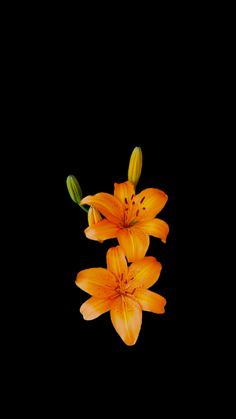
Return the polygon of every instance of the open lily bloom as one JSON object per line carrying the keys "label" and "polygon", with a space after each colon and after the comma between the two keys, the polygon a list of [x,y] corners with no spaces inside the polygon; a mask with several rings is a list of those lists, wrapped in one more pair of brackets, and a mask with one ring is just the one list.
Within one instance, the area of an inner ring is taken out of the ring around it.
{"label": "open lily bloom", "polygon": [[86,237],[90,239],[99,241],[111,238],[117,238],[119,243],[124,250],[129,263],[144,257],[149,246],[149,235],[159,238],[165,243],[169,230],[168,224],[162,220],[154,217],[160,212],[167,202],[168,197],[163,191],[153,188],[149,188],[136,195],[134,185],[129,181],[122,183],[115,183],[114,196],[107,193],[99,193],[93,196],[87,196],[81,200],[81,204],[91,205],[99,210],[105,219],[89,227],[85,231]]}
{"label": "open lily bloom", "polygon": [[113,326],[124,342],[128,345],[135,345],[140,331],[142,320],[142,310],[160,314],[164,313],[164,309],[166,302],[165,298],[156,293],[148,290],[158,279],[161,271],[161,264],[153,257],[145,257],[133,263],[128,267],[123,249],[119,246],[108,249],[107,255],[107,269],[101,268],[94,268],[83,270],[77,274],[76,285],[83,290],[90,294],[92,297],[82,304],[80,310],[85,320],[92,320],[104,313],[110,311],[111,319]]}

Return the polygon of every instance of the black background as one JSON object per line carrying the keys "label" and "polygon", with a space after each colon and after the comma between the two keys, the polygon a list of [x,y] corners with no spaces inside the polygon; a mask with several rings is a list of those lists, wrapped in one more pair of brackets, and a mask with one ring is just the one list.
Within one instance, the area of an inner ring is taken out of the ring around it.
{"label": "black background", "polygon": [[[38,345],[46,355],[66,350],[69,358],[75,354],[90,354],[95,358],[97,353],[120,354],[169,353],[171,358],[175,353],[175,347],[178,343],[179,309],[184,308],[178,303],[181,274],[178,270],[177,243],[178,205],[182,200],[186,179],[179,177],[180,169],[184,171],[187,150],[185,145],[188,127],[186,123],[187,108],[181,99],[177,107],[177,93],[172,83],[167,89],[167,77],[157,90],[149,84],[142,93],[137,88],[138,78],[130,84],[124,79],[124,85],[113,80],[114,86],[104,92],[100,85],[98,93],[93,82],[86,90],[81,80],[81,97],[77,88],[78,103],[71,83],[66,93],[59,89],[57,83],[50,84],[51,79],[45,80],[43,87],[34,92],[38,98],[38,105],[28,112],[27,134],[35,136],[27,151],[30,155],[26,174],[22,177],[27,195],[27,223],[30,227],[30,234],[28,263],[32,266],[32,276],[29,283],[29,297],[30,310],[25,308],[27,323],[31,321],[29,311],[36,320],[30,327]],[[126,182],[130,156],[134,146],[141,146],[143,153],[143,168],[137,191],[152,187],[164,190],[170,198],[159,216],[169,224],[170,230],[166,245],[151,237],[151,244],[147,254],[156,257],[163,265],[161,276],[152,289],[167,298],[166,314],[160,315],[144,312],[142,328],[136,345],[130,348],[124,344],[112,326],[108,312],[93,321],[84,321],[79,311],[80,305],[90,296],[75,286],[76,275],[80,270],[92,267],[105,267],[107,249],[117,244],[117,240],[107,240],[103,244],[85,239],[84,230],[87,225],[87,215],[70,199],[66,185],[66,177],[72,173],[79,180],[84,196],[101,192],[113,193],[114,182]],[[178,242],[184,241],[181,227],[181,238]]]}
{"label": "black background", "polygon": [[[16,127],[28,140],[19,144],[19,151],[27,163],[21,167],[21,174],[17,179],[23,186],[21,192],[25,196],[26,208],[23,212],[27,222],[22,226],[29,226],[28,250],[23,258],[30,269],[30,278],[26,285],[24,299],[28,302],[20,308],[24,315],[24,329],[30,342],[28,347],[40,352],[42,358],[54,362],[57,357],[67,362],[81,355],[95,360],[100,354],[134,356],[153,355],[176,363],[176,348],[181,342],[179,327],[182,320],[182,279],[184,275],[180,269],[178,255],[181,243],[185,242],[183,221],[177,245],[177,230],[179,231],[179,214],[182,219],[190,214],[188,207],[182,210],[190,175],[187,167],[194,152],[196,133],[192,120],[190,78],[182,67],[180,51],[172,45],[174,51],[162,51],[163,60],[161,67],[152,53],[144,48],[142,66],[136,50],[136,58],[126,55],[121,62],[111,50],[110,58],[95,45],[93,51],[83,51],[83,61],[74,55],[72,50],[62,43],[55,51],[49,44],[42,54],[43,59],[32,50],[30,65],[26,71],[27,89],[18,84],[23,101],[16,104],[19,114]],[[87,215],[71,201],[66,186],[66,177],[71,174],[75,175],[81,184],[84,196],[102,191],[113,193],[114,182],[126,181],[130,155],[135,146],[141,146],[143,153],[143,169],[137,191],[151,187],[160,188],[168,194],[169,200],[159,216],[170,225],[170,233],[166,245],[152,237],[148,254],[156,257],[163,265],[161,276],[152,289],[167,298],[166,314],[160,316],[144,311],[142,328],[136,345],[130,348],[124,344],[112,326],[108,312],[91,322],[84,321],[79,311],[80,306],[89,296],[75,286],[76,274],[82,269],[105,266],[106,252],[109,247],[117,244],[116,240],[108,240],[102,244],[86,239],[83,232],[87,225]],[[191,132],[192,142],[187,143]],[[17,157],[17,145],[14,150]]]}
{"label": "black background", "polygon": [[[74,400],[78,402],[79,387],[87,377],[88,383],[83,388],[90,393],[99,387],[101,377],[106,379],[106,391],[120,372],[127,395],[136,382],[139,387],[134,402],[148,389],[149,402],[157,400],[161,387],[169,399],[164,408],[175,405],[170,392],[178,392],[180,379],[184,370],[191,371],[205,345],[199,320],[207,301],[200,285],[209,281],[198,274],[197,269],[202,270],[202,244],[208,236],[203,229],[200,215],[205,214],[205,206],[202,191],[205,181],[203,169],[211,126],[206,130],[204,126],[209,117],[211,107],[208,86],[215,71],[207,68],[213,41],[200,43],[201,29],[198,22],[191,33],[192,17],[182,13],[186,26],[174,15],[170,21],[170,14],[160,15],[154,24],[129,16],[136,28],[126,22],[125,26],[118,24],[110,38],[113,22],[109,19],[110,28],[102,24],[94,30],[90,12],[83,27],[83,15],[71,25],[71,19],[58,19],[55,11],[49,16],[46,12],[38,25],[34,16],[25,23],[16,16],[20,27],[12,31],[10,25],[4,35],[11,43],[5,46],[7,52],[5,85],[7,92],[3,110],[8,114],[5,144],[9,146],[9,163],[7,169],[14,176],[10,182],[6,172],[3,182],[10,193],[10,220],[7,229],[15,222],[12,233],[8,235],[10,254],[8,265],[10,292],[5,311],[7,338],[7,351],[13,371],[14,382],[18,377],[17,393],[28,371],[26,384],[41,397],[42,389],[48,387],[49,400],[57,382],[63,398],[66,387],[71,383],[78,395]],[[142,328],[136,345],[128,348],[113,329],[108,313],[90,322],[84,321],[79,311],[80,306],[89,296],[74,285],[77,271],[94,266],[105,266],[106,250],[117,242],[112,239],[101,244],[87,240],[82,232],[87,225],[86,214],[71,201],[66,188],[66,177],[73,173],[78,179],[85,195],[103,191],[113,193],[113,183],[125,181],[131,152],[136,145],[142,147],[144,159],[143,169],[138,191],[148,187],[156,187],[164,190],[170,198],[159,216],[171,225],[166,246],[153,237],[147,254],[157,257],[163,265],[161,276],[152,289],[167,298],[166,314],[160,316],[144,311]],[[98,377],[91,371],[94,365],[102,368]],[[42,385],[40,393],[35,391],[34,383]],[[12,375],[8,374],[12,394]],[[215,171],[210,171],[213,182]],[[144,379],[140,386],[141,371]]]}

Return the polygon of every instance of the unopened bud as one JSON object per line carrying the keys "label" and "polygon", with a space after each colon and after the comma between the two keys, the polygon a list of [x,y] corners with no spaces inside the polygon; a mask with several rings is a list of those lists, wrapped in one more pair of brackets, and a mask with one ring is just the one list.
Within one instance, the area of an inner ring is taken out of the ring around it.
{"label": "unopened bud", "polygon": [[102,217],[100,213],[97,209],[92,206],[90,206],[88,213],[88,222],[89,226],[91,226],[97,223],[102,220]]}
{"label": "unopened bud", "polygon": [[[95,225],[103,219],[100,213],[97,209],[92,206],[91,205],[88,211],[88,222],[89,226]],[[97,240],[101,243],[103,243],[103,240]]]}
{"label": "unopened bud", "polygon": [[69,177],[68,175],[66,182],[69,194],[72,200],[79,205],[82,198],[82,191],[78,181],[77,180],[75,176],[71,175]]}
{"label": "unopened bud", "polygon": [[142,151],[140,147],[135,147],[131,155],[129,164],[128,173],[128,179],[132,184],[133,182],[134,187],[136,187],[140,177],[142,169]]}

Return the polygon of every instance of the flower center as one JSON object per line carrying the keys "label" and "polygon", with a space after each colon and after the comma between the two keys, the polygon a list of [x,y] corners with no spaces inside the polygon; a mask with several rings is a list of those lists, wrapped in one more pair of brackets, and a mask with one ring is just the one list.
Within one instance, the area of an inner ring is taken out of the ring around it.
{"label": "flower center", "polygon": [[[128,281],[127,280],[122,273],[121,275],[116,277],[116,281],[117,285],[115,289],[116,293],[120,296],[121,295],[127,296],[129,295],[133,295],[135,291],[135,289],[132,289],[132,291],[128,291],[127,288]],[[132,277],[129,281],[129,282],[133,280],[133,278]]]}
{"label": "flower center", "polygon": [[124,200],[125,204],[123,222],[121,223],[121,227],[126,228],[132,227],[134,225],[138,222],[138,217],[140,217],[146,209],[144,205],[145,196],[143,196],[139,203],[136,199],[135,201],[135,196],[133,193],[129,199],[126,196]]}

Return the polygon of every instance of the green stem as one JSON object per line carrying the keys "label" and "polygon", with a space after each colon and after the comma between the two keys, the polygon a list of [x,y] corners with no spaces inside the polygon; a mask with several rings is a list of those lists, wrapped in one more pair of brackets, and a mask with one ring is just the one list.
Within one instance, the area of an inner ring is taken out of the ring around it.
{"label": "green stem", "polygon": [[80,208],[82,209],[87,213],[88,213],[88,209],[87,209],[82,205],[79,204]]}

